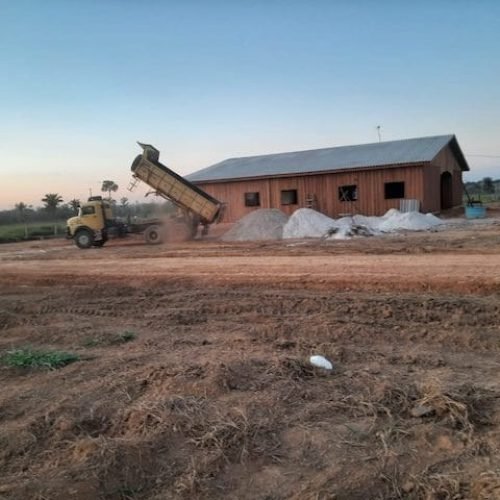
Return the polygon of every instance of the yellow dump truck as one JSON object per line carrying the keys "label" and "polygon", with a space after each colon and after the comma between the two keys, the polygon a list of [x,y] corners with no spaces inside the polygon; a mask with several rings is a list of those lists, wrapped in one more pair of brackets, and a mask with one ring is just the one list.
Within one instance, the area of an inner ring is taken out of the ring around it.
{"label": "yellow dump truck", "polygon": [[[137,156],[133,162],[131,168],[134,180],[128,190],[132,190],[140,180],[150,186],[154,193],[170,201],[178,207],[182,221],[188,228],[190,236],[194,238],[201,224],[203,235],[207,233],[210,224],[217,222],[221,219],[223,211],[223,204],[164,165],[159,162],[159,151],[151,145],[137,143],[143,148],[143,153]],[[131,233],[143,233],[146,243],[153,244],[161,243],[166,235],[166,228],[163,220],[157,219],[152,219],[138,223],[126,224],[113,218],[112,208],[109,202],[99,196],[92,197],[85,203],[80,206],[78,215],[67,220],[67,237],[73,239],[78,247],[84,249],[103,246],[111,236],[124,236]]]}

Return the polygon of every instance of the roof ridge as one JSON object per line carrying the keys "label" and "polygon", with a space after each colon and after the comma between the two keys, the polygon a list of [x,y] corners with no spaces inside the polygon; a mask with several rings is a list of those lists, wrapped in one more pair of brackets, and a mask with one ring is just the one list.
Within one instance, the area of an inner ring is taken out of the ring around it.
{"label": "roof ridge", "polygon": [[303,153],[336,149],[354,147],[372,146],[386,144],[401,142],[430,139],[447,138],[452,139],[456,134],[443,134],[439,135],[422,136],[400,139],[396,139],[388,141],[380,141],[368,143],[352,144],[334,146],[291,151],[286,151],[274,153],[266,153],[257,155],[233,156],[225,159],[215,164],[202,169],[217,165],[230,160],[235,160],[255,158],[259,158],[267,156],[273,156],[290,154]]}

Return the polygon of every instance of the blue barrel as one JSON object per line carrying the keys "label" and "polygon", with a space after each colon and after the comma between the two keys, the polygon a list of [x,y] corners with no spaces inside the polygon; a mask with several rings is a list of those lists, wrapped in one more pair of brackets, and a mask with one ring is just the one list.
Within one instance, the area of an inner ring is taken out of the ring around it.
{"label": "blue barrel", "polygon": [[466,205],[465,208],[465,214],[467,219],[472,219],[485,218],[486,216],[486,207],[482,205]]}

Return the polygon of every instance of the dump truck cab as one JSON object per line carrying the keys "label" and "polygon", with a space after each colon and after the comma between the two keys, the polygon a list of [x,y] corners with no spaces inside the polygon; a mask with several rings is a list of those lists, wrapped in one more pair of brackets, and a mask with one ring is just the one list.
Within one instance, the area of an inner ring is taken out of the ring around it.
{"label": "dump truck cab", "polygon": [[78,215],[67,220],[67,237],[74,240],[75,244],[81,249],[87,249],[93,247],[101,247],[107,242],[109,238],[115,236],[122,237],[134,233],[142,233],[147,244],[157,244],[162,242],[164,238],[164,232],[163,221],[159,219],[152,219],[126,224],[113,216],[113,209],[111,203],[100,196],[96,196],[88,199],[88,201],[80,205]]}
{"label": "dump truck cab", "polygon": [[109,201],[103,200],[101,196],[92,197],[86,202],[80,205],[78,215],[67,220],[67,236],[74,239],[77,246],[84,249],[94,246],[98,247],[104,245],[108,238],[108,231],[109,227],[113,226],[113,219],[112,208]]}

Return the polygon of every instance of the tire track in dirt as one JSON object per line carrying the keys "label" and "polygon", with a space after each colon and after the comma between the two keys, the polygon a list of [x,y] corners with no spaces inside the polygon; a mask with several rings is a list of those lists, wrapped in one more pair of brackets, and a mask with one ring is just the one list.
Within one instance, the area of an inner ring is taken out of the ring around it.
{"label": "tire track in dirt", "polygon": [[[405,294],[398,296],[387,294],[374,295],[355,293],[316,294],[310,291],[295,292],[292,297],[290,290],[261,290],[257,287],[246,287],[235,290],[214,286],[198,290],[176,285],[148,288],[146,299],[141,289],[135,289],[92,285],[89,289],[87,299],[81,287],[74,305],[67,304],[74,299],[63,294],[58,298],[54,296],[57,289],[52,288],[52,297],[35,304],[17,301],[14,308],[7,307],[10,300],[0,298],[0,323],[4,329],[11,326],[36,324],[47,323],[58,317],[62,322],[78,318],[125,319],[134,322],[144,322],[149,329],[162,330],[167,326],[202,325],[221,321],[238,325],[244,320],[247,324],[246,331],[253,336],[278,338],[282,335],[310,338],[312,334],[300,323],[304,321],[316,329],[316,338],[338,338],[352,333],[362,338],[374,333],[380,338],[398,336],[398,330],[406,330],[414,341],[427,337],[429,341],[436,342],[442,337],[455,337],[458,341],[481,345],[486,337],[491,346],[492,325],[500,323],[500,304],[490,297],[474,296],[465,297]],[[482,329],[473,336],[470,331]],[[440,326],[440,333],[436,331],[436,325]]]}
{"label": "tire track in dirt", "polygon": [[126,264],[120,265],[116,260],[100,259],[92,267],[85,261],[60,260],[47,262],[32,260],[21,263],[3,261],[0,266],[3,282],[12,284],[19,283],[48,284],[65,282],[79,285],[104,281],[115,284],[125,281],[134,286],[144,287],[161,282],[193,283],[197,285],[218,284],[223,286],[253,284],[260,286],[278,284],[282,287],[307,287],[313,289],[327,289],[333,287],[339,289],[410,290],[442,290],[477,293],[497,293],[500,289],[500,255],[462,255],[435,254],[431,255],[388,255],[317,256],[313,258],[306,256],[283,256],[278,259],[271,256],[226,257],[162,258],[127,259]]}

